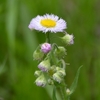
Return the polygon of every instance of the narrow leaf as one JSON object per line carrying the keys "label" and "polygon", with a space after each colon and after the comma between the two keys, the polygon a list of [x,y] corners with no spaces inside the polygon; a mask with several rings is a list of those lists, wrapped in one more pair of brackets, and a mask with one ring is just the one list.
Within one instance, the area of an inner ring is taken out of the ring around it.
{"label": "narrow leaf", "polygon": [[80,66],[77,71],[75,78],[70,88],[70,92],[71,90],[70,95],[75,91],[75,90],[77,86],[79,76],[80,70],[82,66]]}

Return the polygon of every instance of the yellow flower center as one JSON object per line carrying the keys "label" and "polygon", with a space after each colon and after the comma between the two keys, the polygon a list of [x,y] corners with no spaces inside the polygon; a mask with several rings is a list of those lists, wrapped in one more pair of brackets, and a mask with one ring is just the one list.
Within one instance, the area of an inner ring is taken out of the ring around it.
{"label": "yellow flower center", "polygon": [[41,25],[48,28],[53,27],[57,26],[56,25],[56,21],[55,21],[51,19],[43,19],[43,21],[42,19],[40,23],[43,24]]}

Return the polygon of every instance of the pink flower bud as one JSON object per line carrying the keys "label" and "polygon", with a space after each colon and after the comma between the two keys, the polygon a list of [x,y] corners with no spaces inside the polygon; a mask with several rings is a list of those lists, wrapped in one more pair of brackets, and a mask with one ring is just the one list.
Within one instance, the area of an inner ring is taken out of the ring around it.
{"label": "pink flower bud", "polygon": [[45,60],[41,62],[40,63],[38,66],[38,68],[44,72],[48,72],[48,71],[50,68],[50,62],[47,58],[47,60]]}
{"label": "pink flower bud", "polygon": [[45,75],[42,75],[38,77],[35,82],[37,86],[45,87],[46,83],[47,85],[46,78],[43,76]]}
{"label": "pink flower bud", "polygon": [[41,51],[45,53],[48,53],[51,49],[51,44],[47,43],[45,43],[41,45]]}

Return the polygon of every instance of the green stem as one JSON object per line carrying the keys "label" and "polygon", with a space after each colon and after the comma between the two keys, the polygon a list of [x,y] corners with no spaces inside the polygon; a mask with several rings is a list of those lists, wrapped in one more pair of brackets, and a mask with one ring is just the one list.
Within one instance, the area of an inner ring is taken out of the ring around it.
{"label": "green stem", "polygon": [[53,96],[52,94],[53,100],[57,100],[56,95],[56,87],[54,85],[53,90]]}
{"label": "green stem", "polygon": [[50,43],[50,33],[46,33],[46,42]]}
{"label": "green stem", "polygon": [[65,98],[62,88],[60,87],[61,94],[62,98],[62,100],[65,100]]}
{"label": "green stem", "polygon": [[66,64],[64,60],[62,58],[61,60],[64,70],[66,68]]}
{"label": "green stem", "polygon": [[53,48],[57,48],[58,50],[58,47],[56,43],[53,43],[52,46]]}
{"label": "green stem", "polygon": [[65,30],[64,33],[64,34],[68,34]]}
{"label": "green stem", "polygon": [[52,46],[51,57],[52,61],[56,66],[57,62],[57,59],[54,54],[55,46],[57,49],[57,45],[54,43]]}
{"label": "green stem", "polygon": [[67,98],[66,87],[62,86],[61,85],[60,89],[62,97],[62,100],[69,100]]}
{"label": "green stem", "polygon": [[69,95],[68,100],[70,100],[70,96]]}

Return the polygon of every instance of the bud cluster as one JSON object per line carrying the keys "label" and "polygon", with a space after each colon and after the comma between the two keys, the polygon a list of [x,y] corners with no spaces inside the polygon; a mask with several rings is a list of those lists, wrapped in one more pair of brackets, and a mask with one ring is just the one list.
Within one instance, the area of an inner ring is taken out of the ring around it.
{"label": "bud cluster", "polygon": [[[39,62],[38,66],[37,66],[39,70],[37,71],[35,71],[34,75],[38,78],[35,81],[36,85],[39,86],[43,87],[47,85],[47,84],[52,85],[56,83],[60,84],[61,83],[63,82],[64,78],[64,77],[66,74],[65,70],[66,66],[65,68],[66,65],[64,61],[64,57],[67,55],[66,48],[63,46],[58,46],[58,45],[54,43],[55,44],[51,44],[46,42],[47,43],[44,43],[40,45],[39,46],[34,52],[33,55],[33,59],[39,61]],[[65,34],[65,36],[61,37],[60,38],[63,43],[67,45],[69,44],[73,44],[73,35]]]}

